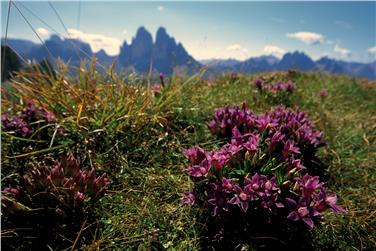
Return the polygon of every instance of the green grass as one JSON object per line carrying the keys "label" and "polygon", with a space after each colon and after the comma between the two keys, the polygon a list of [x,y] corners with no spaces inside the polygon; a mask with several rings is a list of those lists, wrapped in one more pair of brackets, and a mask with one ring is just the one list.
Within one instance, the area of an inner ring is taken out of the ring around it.
{"label": "green grass", "polygon": [[[325,133],[328,145],[318,153],[328,166],[326,174],[328,188],[339,194],[339,201],[348,211],[343,215],[327,214],[327,220],[311,232],[311,244],[314,250],[372,250],[376,245],[376,82],[315,73],[290,72],[241,76],[235,82],[227,76],[220,76],[215,79],[205,80],[198,75],[185,80],[174,76],[160,96],[156,98],[147,87],[148,81],[141,85],[138,79],[130,79],[131,85],[124,85],[123,78],[114,74],[109,77],[100,75],[89,69],[76,78],[70,78],[62,71],[53,82],[43,76],[25,74],[18,78],[9,93],[3,91],[2,112],[20,110],[19,100],[36,99],[40,105],[46,105],[58,115],[60,123],[68,128],[70,140],[63,148],[80,156],[82,162],[108,172],[111,179],[110,191],[100,201],[97,207],[97,228],[83,242],[82,249],[91,250],[201,250],[205,239],[207,212],[202,209],[181,205],[182,192],[189,190],[192,185],[185,173],[186,163],[180,149],[198,145],[208,149],[218,143],[205,127],[216,107],[245,103],[254,111],[262,113],[274,107],[270,101],[252,92],[254,80],[259,77],[274,81],[281,80],[291,80],[298,85],[291,99],[292,105],[308,113],[311,120]],[[57,157],[61,150],[36,155],[34,159],[20,161],[7,158],[10,154],[3,148],[2,163],[25,165],[25,161],[39,161],[47,155]],[[316,94],[323,88],[328,89],[329,96],[323,99]],[[31,149],[31,153],[44,149]]]}

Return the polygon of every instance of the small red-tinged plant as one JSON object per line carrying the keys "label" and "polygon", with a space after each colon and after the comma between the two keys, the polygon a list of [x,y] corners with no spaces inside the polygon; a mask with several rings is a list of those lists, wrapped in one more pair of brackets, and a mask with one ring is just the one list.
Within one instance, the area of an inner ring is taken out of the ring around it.
{"label": "small red-tinged plant", "polygon": [[[19,233],[15,230],[21,239],[22,245],[32,245],[28,248],[35,248],[42,243],[52,245],[59,247],[66,245],[64,238],[58,237],[72,235],[82,225],[85,220],[93,217],[94,205],[105,193],[108,188],[109,182],[105,174],[97,176],[95,169],[88,170],[84,170],[77,159],[72,156],[67,156],[62,158],[61,162],[52,167],[43,167],[35,168],[27,172],[22,177],[8,177],[8,186],[2,189],[2,213],[6,220],[3,223],[3,229],[20,229]],[[22,237],[26,238],[31,235],[36,240],[30,243]],[[31,229],[28,231],[22,229]]]}
{"label": "small red-tinged plant", "polygon": [[153,84],[150,88],[152,92],[153,92],[156,97],[159,96],[160,96],[162,89],[162,85],[160,84]]}
{"label": "small red-tinged plant", "polygon": [[164,87],[165,86],[164,75],[162,72],[159,74],[160,82],[161,86]]}
{"label": "small red-tinged plant", "polygon": [[322,89],[318,92],[318,96],[322,98],[324,98],[328,96],[329,94],[328,90],[324,88]]}

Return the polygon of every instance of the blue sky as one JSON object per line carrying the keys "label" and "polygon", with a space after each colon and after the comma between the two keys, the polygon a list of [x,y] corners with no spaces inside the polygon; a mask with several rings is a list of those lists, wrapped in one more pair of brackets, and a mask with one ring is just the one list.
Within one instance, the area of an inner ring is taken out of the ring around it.
{"label": "blue sky", "polygon": [[[250,57],[268,54],[272,54],[280,57],[284,52],[299,50],[305,52],[314,59],[327,55],[331,57],[348,61],[369,62],[376,59],[376,2],[120,2],[110,2],[100,1],[92,2],[82,1],[79,9],[79,2],[63,2],[51,1],[69,30],[70,36],[89,42],[95,52],[103,47],[111,55],[118,53],[120,46],[126,39],[129,43],[139,27],[143,26],[154,35],[159,26],[164,26],[169,34],[175,37],[177,41],[181,42],[190,54],[197,59],[220,58],[228,58],[245,59]],[[32,15],[24,6],[28,8],[64,36],[68,36],[47,2],[28,2],[15,2],[17,6],[43,38],[48,38],[54,31]],[[23,19],[14,6],[12,6],[9,24],[8,37],[25,38],[39,43],[38,39]],[[1,7],[1,34],[4,38],[8,2],[2,0]],[[77,19],[80,8],[80,20]]]}

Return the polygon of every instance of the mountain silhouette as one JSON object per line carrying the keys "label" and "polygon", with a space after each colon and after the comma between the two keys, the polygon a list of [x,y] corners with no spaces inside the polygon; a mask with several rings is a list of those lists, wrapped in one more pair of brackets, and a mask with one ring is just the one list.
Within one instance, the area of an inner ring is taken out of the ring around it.
{"label": "mountain silhouette", "polygon": [[316,69],[316,67],[315,63],[312,59],[302,52],[296,51],[292,53],[286,53],[278,64],[278,69],[281,70],[296,69],[304,71],[311,71]]}
{"label": "mountain silhouette", "polygon": [[132,67],[138,72],[142,72],[144,73],[149,71],[151,66],[154,70],[168,74],[171,74],[176,67],[186,67],[191,71],[197,71],[201,65],[188,54],[181,43],[177,44],[174,38],[169,36],[166,31],[165,28],[161,27],[157,31],[155,44],[151,35],[144,27],[140,27],[137,32],[130,45],[124,42],[120,50],[119,59],[120,64],[127,68]]}
{"label": "mountain silhouette", "polygon": [[[269,72],[269,71],[295,69],[303,71],[319,71],[337,74],[343,74],[362,77],[366,77],[370,79],[376,79],[376,61],[369,63],[365,63],[349,62],[323,57],[316,61],[312,60],[309,56],[302,52],[296,51],[287,53],[280,59],[270,55],[255,57],[242,61],[231,59],[214,59],[197,61],[185,50],[184,46],[173,37],[169,35],[164,27],[160,27],[156,32],[155,41],[149,31],[144,27],[140,27],[137,31],[130,44],[124,41],[120,48],[120,52],[118,56],[110,56],[102,49],[94,54],[89,44],[78,39],[62,38],[57,35],[53,35],[45,41],[45,45],[32,42],[27,40],[8,38],[6,43],[25,59],[40,61],[46,59],[52,62],[58,58],[72,65],[79,65],[81,60],[85,59],[90,60],[94,55],[100,63],[106,66],[116,62],[115,70],[120,71],[125,69],[129,69],[143,74],[148,73],[151,68],[157,72],[162,72],[168,75],[176,71],[190,73],[196,72],[204,65],[208,65],[210,73],[217,74],[222,72],[231,71],[246,73]],[[2,46],[4,42],[2,38]]]}

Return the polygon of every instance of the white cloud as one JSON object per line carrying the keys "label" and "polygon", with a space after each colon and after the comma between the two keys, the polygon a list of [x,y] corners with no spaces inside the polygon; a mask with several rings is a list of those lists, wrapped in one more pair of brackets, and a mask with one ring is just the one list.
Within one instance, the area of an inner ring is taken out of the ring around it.
{"label": "white cloud", "polygon": [[98,52],[101,48],[105,50],[107,54],[112,55],[116,55],[119,53],[120,49],[121,42],[119,39],[112,37],[105,36],[101,34],[98,34],[86,33],[82,31],[75,29],[68,29],[68,32],[70,36],[70,38],[79,39],[89,44],[94,52]]}
{"label": "white cloud", "polygon": [[238,44],[231,44],[233,45],[229,45],[226,49],[232,51],[238,51],[246,53],[248,53],[248,49],[245,48]]}
{"label": "white cloud", "polygon": [[157,6],[157,10],[161,12],[165,10],[165,7],[163,6]]}
{"label": "white cloud", "polygon": [[322,53],[311,55],[312,57],[312,59],[317,60],[321,59],[323,57],[331,57],[332,55],[332,53],[328,52],[322,52]]}
{"label": "white cloud", "polygon": [[282,57],[285,53],[286,51],[283,49],[277,46],[271,45],[266,45],[263,50],[266,54],[271,55],[277,56],[278,57]]}
{"label": "white cloud", "polygon": [[347,57],[350,56],[351,52],[351,51],[345,48],[340,47],[338,44],[336,44],[333,51],[341,56]]}
{"label": "white cloud", "polygon": [[234,58],[241,59],[241,60],[245,59],[249,57],[249,51],[248,49],[244,47],[239,44],[231,44],[226,47],[226,51],[228,51],[228,53],[223,53],[226,54],[227,54],[229,58]]}
{"label": "white cloud", "polygon": [[129,32],[125,29],[123,29],[122,32],[123,35],[127,35],[128,33]]}
{"label": "white cloud", "polygon": [[319,44],[324,42],[324,36],[320,34],[311,32],[298,32],[294,33],[287,33],[286,36],[290,38],[294,38],[299,40],[305,43],[305,44],[312,45]]}
{"label": "white cloud", "polygon": [[46,29],[42,27],[37,28],[36,30],[39,35],[43,37],[47,37],[49,35],[49,31]]}
{"label": "white cloud", "polygon": [[370,48],[366,51],[370,54],[376,55],[376,46]]}

